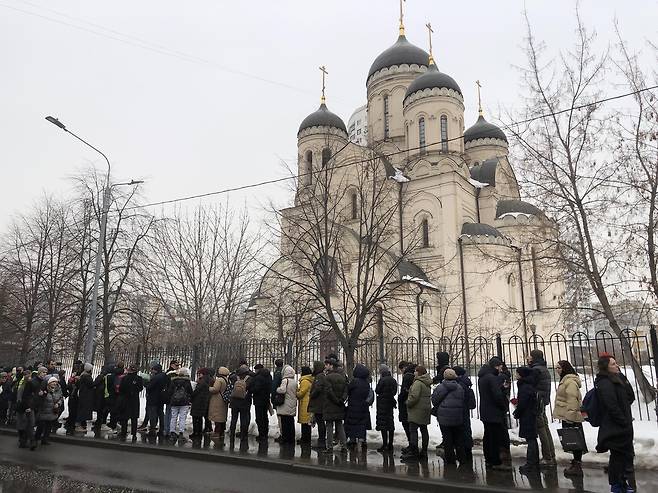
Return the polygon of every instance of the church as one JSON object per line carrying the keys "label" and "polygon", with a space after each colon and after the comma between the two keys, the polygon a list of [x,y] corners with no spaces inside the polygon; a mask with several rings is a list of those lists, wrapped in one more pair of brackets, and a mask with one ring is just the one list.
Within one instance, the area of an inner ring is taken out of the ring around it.
{"label": "church", "polygon": [[478,81],[477,90],[479,116],[476,122],[464,122],[466,95],[456,80],[439,69],[432,56],[431,25],[429,53],[406,39],[401,10],[398,40],[375,58],[365,77],[367,96],[365,107],[358,109],[360,134],[357,139],[339,116],[331,112],[324,98],[324,80],[320,107],[305,118],[298,128],[298,164],[294,206],[276,212],[279,258],[268,267],[247,308],[248,321],[257,337],[312,337],[333,327],[344,347],[364,337],[400,338],[493,338],[495,334],[527,340],[536,334],[545,338],[563,330],[564,283],[552,250],[559,227],[536,206],[522,200],[508,149],[508,138],[502,129],[486,120],[481,107]]}

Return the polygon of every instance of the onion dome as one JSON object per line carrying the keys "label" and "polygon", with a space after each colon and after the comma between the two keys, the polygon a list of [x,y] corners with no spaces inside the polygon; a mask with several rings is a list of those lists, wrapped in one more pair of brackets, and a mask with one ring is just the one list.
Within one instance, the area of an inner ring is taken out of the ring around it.
{"label": "onion dome", "polygon": [[373,63],[370,68],[367,79],[369,80],[372,75],[385,68],[402,65],[416,65],[424,67],[428,66],[429,53],[409,42],[406,38],[404,34],[400,34],[396,43],[387,49],[378,56]]}
{"label": "onion dome", "polygon": [[521,200],[502,200],[497,203],[496,210],[496,218],[499,218],[507,214],[515,215],[520,213],[525,215],[544,216],[544,213],[538,208],[532,204]]}
{"label": "onion dome", "polygon": [[486,121],[481,113],[476,123],[464,132],[464,142],[465,144],[475,140],[488,138],[501,140],[507,143],[508,141],[504,132],[497,126]]}
{"label": "onion dome", "polygon": [[422,91],[425,89],[442,88],[451,89],[461,95],[462,95],[462,91],[456,81],[450,76],[444,73],[440,72],[435,64],[431,62],[427,71],[415,79],[409,86],[405,95],[405,99],[417,92]]}
{"label": "onion dome", "polygon": [[319,109],[307,116],[302,122],[298,131],[298,136],[303,130],[315,127],[329,127],[338,129],[347,134],[347,129],[345,124],[339,116],[328,110],[326,104],[322,103],[319,108]]}
{"label": "onion dome", "polygon": [[481,223],[473,223],[467,222],[462,225],[461,235],[474,236],[488,236],[492,237],[505,238],[505,237],[499,230],[492,226],[487,224]]}

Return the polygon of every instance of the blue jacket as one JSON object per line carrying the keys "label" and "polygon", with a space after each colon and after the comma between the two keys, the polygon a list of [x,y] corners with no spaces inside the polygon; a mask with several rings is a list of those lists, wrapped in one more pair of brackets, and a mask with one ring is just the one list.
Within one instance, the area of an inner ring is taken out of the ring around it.
{"label": "blue jacket", "polygon": [[440,425],[445,426],[459,426],[463,424],[464,420],[464,388],[455,380],[448,380],[444,379],[434,390],[432,397],[432,404],[437,407],[437,417]]}

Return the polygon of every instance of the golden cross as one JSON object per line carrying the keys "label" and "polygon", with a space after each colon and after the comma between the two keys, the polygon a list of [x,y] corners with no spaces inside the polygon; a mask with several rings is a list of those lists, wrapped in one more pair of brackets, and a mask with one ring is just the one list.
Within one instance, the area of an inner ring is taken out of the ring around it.
{"label": "golden cross", "polygon": [[405,32],[403,21],[404,16],[403,7],[403,3],[407,0],[399,0],[399,4],[400,14],[399,19],[400,23],[399,28],[399,34],[404,36]]}
{"label": "golden cross", "polygon": [[319,67],[319,69],[322,73],[322,90],[321,103],[324,104],[325,102],[325,76],[329,74],[328,73],[325,66],[324,65]]}
{"label": "golden cross", "polygon": [[433,30],[431,26],[431,23],[427,23],[426,26],[428,30],[429,38],[429,62],[430,64],[434,63],[432,45],[432,35],[434,31]]}
{"label": "golden cross", "polygon": [[479,80],[476,80],[477,89],[478,93],[478,111],[480,116],[484,115],[483,114],[481,102],[481,84]]}

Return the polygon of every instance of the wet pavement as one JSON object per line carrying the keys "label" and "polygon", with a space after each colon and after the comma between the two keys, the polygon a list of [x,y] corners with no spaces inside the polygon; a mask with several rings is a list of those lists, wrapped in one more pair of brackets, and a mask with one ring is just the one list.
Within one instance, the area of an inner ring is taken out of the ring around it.
{"label": "wet pavement", "polygon": [[[129,439],[124,446],[142,451],[142,447],[153,447],[180,450],[182,460],[185,450],[201,453],[229,456],[265,463],[281,462],[336,470],[336,478],[340,480],[340,470],[346,470],[383,477],[387,475],[438,483],[457,483],[488,487],[493,490],[499,488],[506,490],[555,490],[568,491],[573,493],[610,491],[606,476],[601,466],[584,468],[585,476],[580,479],[569,479],[562,474],[566,464],[529,476],[522,475],[517,470],[522,461],[514,460],[515,469],[509,472],[489,471],[485,469],[482,456],[475,455],[473,467],[465,468],[444,467],[442,459],[432,452],[426,462],[411,464],[400,463],[400,450],[384,455],[373,450],[380,444],[374,443],[368,448],[349,451],[348,455],[319,453],[309,447],[281,447],[274,442],[260,443],[252,439],[236,442],[232,448],[228,440],[225,446],[205,435],[202,440],[171,443],[169,440],[152,437],[141,436],[134,445]],[[48,448],[41,448],[34,452],[14,449],[15,439],[0,437],[3,462],[10,456],[30,454],[52,457],[62,447],[73,448],[76,455],[81,453],[81,447],[56,442]],[[658,483],[658,472],[643,470],[636,473],[638,492],[654,492]],[[93,441],[96,445],[121,442],[117,437],[99,435],[84,437],[84,441]],[[84,448],[85,456],[88,450],[113,456],[127,456],[121,451],[106,451],[101,448]],[[82,489],[78,488],[70,491],[142,491],[129,489],[107,490]],[[147,456],[149,451],[145,449],[135,467],[141,464],[142,455]],[[54,489],[51,491],[66,492],[66,489]],[[162,457],[165,461],[180,460]],[[243,491],[271,491],[258,489]],[[0,492],[13,491],[0,488]],[[211,466],[216,468],[220,465],[215,463]],[[4,471],[0,477],[5,481]],[[14,491],[37,491],[18,489]],[[109,473],[108,478],[117,477]]]}

